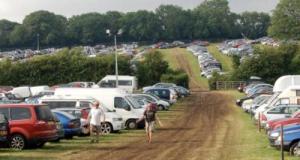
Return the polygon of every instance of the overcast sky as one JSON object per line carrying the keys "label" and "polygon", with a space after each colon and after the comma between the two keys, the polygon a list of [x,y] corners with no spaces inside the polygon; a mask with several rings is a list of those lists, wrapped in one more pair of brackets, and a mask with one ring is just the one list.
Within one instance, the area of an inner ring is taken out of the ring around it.
{"label": "overcast sky", "polygon": [[[32,12],[39,10],[46,10],[69,17],[83,13],[92,12],[99,12],[104,13],[110,10],[115,10],[124,12],[140,10],[141,9],[153,10],[162,4],[173,4],[181,6],[184,8],[193,8],[205,0],[0,0],[0,19],[7,19],[13,21],[21,22],[25,16]],[[271,12],[271,10],[275,9],[276,5],[280,0],[228,0],[232,11],[239,13],[245,11],[250,11]]]}

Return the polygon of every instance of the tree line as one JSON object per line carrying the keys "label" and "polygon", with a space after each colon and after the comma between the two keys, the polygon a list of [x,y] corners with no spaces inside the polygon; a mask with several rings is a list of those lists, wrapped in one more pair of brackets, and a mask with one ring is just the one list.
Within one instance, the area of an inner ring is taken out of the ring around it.
{"label": "tree line", "polygon": [[9,48],[26,47],[35,48],[38,36],[42,47],[56,46],[92,45],[99,43],[107,43],[113,41],[106,33],[106,29],[110,29],[115,34],[120,28],[124,33],[118,38],[122,41],[146,41],[150,42],[180,40],[203,39],[215,39],[238,38],[244,37],[253,38],[261,37],[267,35],[267,29],[270,24],[270,17],[267,13],[247,12],[240,14],[231,12],[227,0],[208,0],[193,9],[184,9],[175,5],[161,5],[154,11],[138,10],[140,11],[124,13],[116,11],[110,11],[103,14],[99,13],[88,13],[74,16],[69,18],[46,11],[38,11],[27,15],[21,24],[5,20],[0,20],[0,48]]}

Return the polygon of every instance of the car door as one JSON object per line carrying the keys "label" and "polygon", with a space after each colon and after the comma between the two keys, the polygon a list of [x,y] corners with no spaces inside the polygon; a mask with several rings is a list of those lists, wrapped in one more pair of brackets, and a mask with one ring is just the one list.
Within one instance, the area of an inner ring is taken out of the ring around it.
{"label": "car door", "polygon": [[285,117],[285,111],[286,113],[288,112],[286,107],[276,107],[272,109],[267,112],[266,116],[268,121],[271,120],[273,120],[283,118]]}
{"label": "car door", "polygon": [[131,111],[131,108],[128,102],[122,97],[115,97],[114,100],[114,107],[117,113],[123,116],[126,116],[130,115]]}
{"label": "car door", "polygon": [[12,129],[11,132],[14,132],[14,128],[20,128],[25,130],[29,133],[30,133],[34,131],[32,123],[32,117],[31,113],[30,108],[24,107],[11,107],[9,113],[10,117],[9,118],[10,120],[9,127]]}

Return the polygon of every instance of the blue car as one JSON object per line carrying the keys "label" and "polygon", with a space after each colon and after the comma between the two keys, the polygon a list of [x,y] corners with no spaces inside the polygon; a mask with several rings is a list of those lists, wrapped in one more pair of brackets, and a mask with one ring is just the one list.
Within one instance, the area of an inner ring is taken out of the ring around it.
{"label": "blue car", "polygon": [[[299,152],[298,142],[300,141],[300,124],[296,124],[292,125],[289,125],[284,127],[283,130],[283,144],[284,150],[289,151],[291,155],[295,155],[294,154]],[[276,130],[271,131],[269,135],[269,138],[271,145],[277,148],[280,148],[281,140],[280,129],[276,129]]]}
{"label": "blue car", "polygon": [[80,119],[68,113],[61,111],[52,110],[52,111],[56,116],[59,120],[63,126],[64,133],[64,137],[67,139],[70,139],[74,137],[72,136],[79,136],[81,132],[81,130],[80,125],[81,127]]}

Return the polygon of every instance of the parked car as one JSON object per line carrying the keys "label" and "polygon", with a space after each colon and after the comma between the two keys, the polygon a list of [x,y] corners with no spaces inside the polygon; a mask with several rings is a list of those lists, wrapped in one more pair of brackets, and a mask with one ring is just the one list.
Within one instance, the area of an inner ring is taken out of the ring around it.
{"label": "parked car", "polygon": [[269,131],[276,129],[282,125],[286,126],[287,125],[298,123],[300,123],[300,111],[298,111],[293,114],[292,114],[291,118],[285,118],[272,120],[267,122],[266,126],[266,130]]}
{"label": "parked car", "polygon": [[8,120],[3,113],[0,113],[0,142],[6,144],[8,143],[9,137],[9,124]]}
{"label": "parked car", "polygon": [[172,104],[176,103],[177,99],[177,95],[175,91],[173,89],[167,88],[154,88],[150,89],[143,92],[146,93],[153,94],[157,96],[161,99],[165,100],[171,104]]}
{"label": "parked car", "polygon": [[[300,140],[300,124],[296,124],[292,125],[289,125],[284,127],[283,130],[283,147],[285,151],[289,151],[291,155],[294,155],[296,152],[297,154],[299,153],[299,149],[298,144]],[[280,129],[277,129],[270,132],[269,137],[270,145],[277,148],[280,148],[281,144],[281,140],[282,136],[280,134]]]}
{"label": "parked car", "polygon": [[300,105],[280,105],[272,108],[268,109],[261,114],[261,124],[264,125],[268,122],[267,121],[278,119],[287,118],[291,117],[292,114],[300,110]]}
{"label": "parked car", "polygon": [[17,149],[23,149],[27,147],[42,147],[46,142],[54,140],[58,138],[56,124],[53,116],[50,110],[46,105],[28,104],[0,104],[0,112],[4,114],[9,120],[10,135],[9,142],[9,147]]}
{"label": "parked car", "polygon": [[132,96],[142,97],[149,101],[153,103],[156,103],[158,107],[159,110],[169,110],[170,104],[171,103],[166,102],[168,101],[162,100],[160,98],[155,95],[151,94],[133,94]]}
{"label": "parked car", "polygon": [[58,138],[50,142],[58,142],[62,139],[64,138],[64,130],[63,125],[55,114],[52,112],[52,114],[53,114],[57,129],[57,132]]}
{"label": "parked car", "polygon": [[59,119],[63,126],[64,132],[64,138],[68,139],[72,139],[74,135],[75,136],[79,136],[81,132],[81,130],[80,125],[81,127],[80,119],[68,113],[61,111],[56,110],[52,110],[52,111],[57,117]]}

